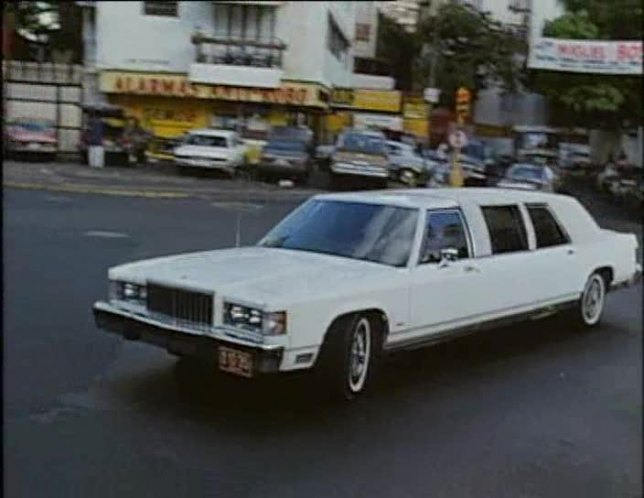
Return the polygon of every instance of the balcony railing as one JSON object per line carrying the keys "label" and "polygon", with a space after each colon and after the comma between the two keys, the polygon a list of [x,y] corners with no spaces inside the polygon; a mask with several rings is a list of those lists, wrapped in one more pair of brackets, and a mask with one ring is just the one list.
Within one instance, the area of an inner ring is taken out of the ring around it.
{"label": "balcony railing", "polygon": [[196,34],[191,37],[196,49],[196,63],[216,64],[270,68],[282,68],[282,55],[287,46],[278,39],[267,41],[260,41],[244,39],[213,37]]}

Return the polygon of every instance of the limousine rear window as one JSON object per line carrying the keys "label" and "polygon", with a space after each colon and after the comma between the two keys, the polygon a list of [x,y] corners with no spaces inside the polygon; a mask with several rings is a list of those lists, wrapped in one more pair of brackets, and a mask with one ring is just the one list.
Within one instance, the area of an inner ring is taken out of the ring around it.
{"label": "limousine rear window", "polygon": [[499,254],[529,250],[526,231],[520,211],[518,206],[512,206],[487,206],[481,208],[489,232],[492,250],[492,254]]}
{"label": "limousine rear window", "polygon": [[537,248],[543,248],[566,244],[570,242],[566,234],[563,230],[560,225],[546,205],[526,204],[527,209],[535,231]]}

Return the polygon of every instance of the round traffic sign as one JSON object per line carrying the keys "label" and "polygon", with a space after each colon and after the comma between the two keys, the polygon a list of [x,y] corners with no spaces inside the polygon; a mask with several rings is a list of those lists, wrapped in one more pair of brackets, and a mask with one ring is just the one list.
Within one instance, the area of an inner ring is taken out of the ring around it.
{"label": "round traffic sign", "polygon": [[460,149],[466,146],[468,142],[466,133],[461,130],[457,130],[449,134],[448,139],[449,143],[452,147]]}

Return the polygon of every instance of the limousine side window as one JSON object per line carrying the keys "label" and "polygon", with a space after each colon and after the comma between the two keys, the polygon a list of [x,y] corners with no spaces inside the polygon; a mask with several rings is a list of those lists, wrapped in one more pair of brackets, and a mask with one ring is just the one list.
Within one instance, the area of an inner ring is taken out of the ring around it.
{"label": "limousine side window", "polygon": [[458,250],[458,259],[464,259],[469,257],[469,252],[467,238],[461,214],[458,210],[446,210],[442,211],[427,211],[425,231],[421,251],[421,256],[420,263],[437,263],[441,261],[441,249],[453,248]]}
{"label": "limousine side window", "polygon": [[486,206],[481,208],[489,232],[492,249],[492,254],[501,254],[528,250],[528,241],[526,231],[520,211],[518,206]]}
{"label": "limousine side window", "polygon": [[535,231],[537,248],[543,248],[566,244],[570,242],[566,234],[562,228],[546,205],[526,204],[527,209]]}

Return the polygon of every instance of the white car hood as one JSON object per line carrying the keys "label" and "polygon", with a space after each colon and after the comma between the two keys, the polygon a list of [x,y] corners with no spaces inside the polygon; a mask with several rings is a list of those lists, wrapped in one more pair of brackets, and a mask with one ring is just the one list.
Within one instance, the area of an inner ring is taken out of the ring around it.
{"label": "white car hood", "polygon": [[227,159],[231,154],[230,149],[223,147],[202,146],[190,145],[183,145],[174,149],[174,155],[217,159]]}
{"label": "white car hood", "polygon": [[397,271],[393,267],[362,261],[308,252],[251,246],[242,248],[224,249],[158,258],[120,265],[109,270],[109,279],[143,283],[149,280],[161,284],[211,292],[231,298],[238,298],[260,305],[287,300],[291,302],[330,291],[335,296],[342,285],[348,282],[365,284],[368,277],[381,278],[387,272]]}

